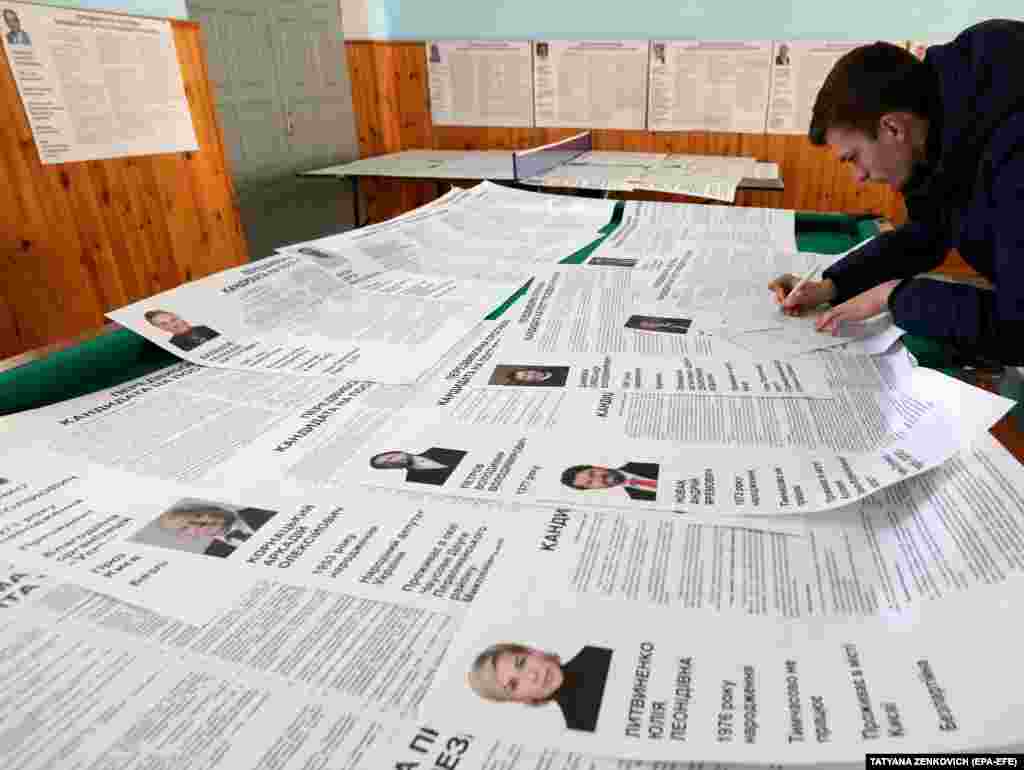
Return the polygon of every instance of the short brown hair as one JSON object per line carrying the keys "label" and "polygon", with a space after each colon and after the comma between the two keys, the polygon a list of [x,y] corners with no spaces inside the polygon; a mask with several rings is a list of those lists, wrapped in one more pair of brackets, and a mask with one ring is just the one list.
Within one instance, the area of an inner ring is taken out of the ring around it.
{"label": "short brown hair", "polygon": [[872,139],[876,139],[880,117],[891,112],[906,111],[928,119],[934,89],[929,67],[903,48],[893,44],[880,41],[853,49],[841,57],[833,67],[816,97],[809,129],[809,140],[816,145],[826,145],[826,131],[833,127],[860,130]]}
{"label": "short brown hair", "polygon": [[155,325],[155,318],[160,315],[174,316],[177,317],[174,313],[161,309],[152,309],[144,313],[145,319],[150,323]]}

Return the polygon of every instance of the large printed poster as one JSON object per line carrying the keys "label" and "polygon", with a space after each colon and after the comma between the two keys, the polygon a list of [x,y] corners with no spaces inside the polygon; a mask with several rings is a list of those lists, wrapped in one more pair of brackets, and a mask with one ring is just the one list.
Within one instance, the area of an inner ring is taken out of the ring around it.
{"label": "large printed poster", "polygon": [[530,43],[522,41],[461,40],[457,41],[430,41],[426,42],[432,122],[436,125],[453,125],[527,127],[533,125]]}
{"label": "large printed poster", "polygon": [[730,131],[754,133],[763,133],[768,98],[772,43],[768,41],[675,41],[657,40],[651,42],[648,128],[653,131]]}
{"label": "large printed poster", "polygon": [[[952,751],[1003,747],[1018,738],[1023,706],[1008,693],[1022,675],[1019,667],[1005,664],[1016,644],[1011,607],[1020,583],[1011,581],[920,607],[897,622],[892,618],[789,624],[754,618],[660,610],[626,600],[559,592],[559,581],[548,570],[559,548],[570,544],[586,516],[565,512],[559,527],[552,527],[549,550],[538,545],[531,558],[516,561],[516,575],[498,572],[457,635],[424,705],[424,714],[458,714],[460,729],[473,737],[520,741],[539,750],[552,745],[564,750],[630,759],[802,764],[815,767],[858,758],[869,752]],[[984,628],[994,634],[982,655],[970,654],[971,631]]]}
{"label": "large printed poster", "polygon": [[[108,313],[111,318],[192,363],[231,369],[319,377],[362,377],[401,384],[413,382],[505,296],[502,290],[467,301],[438,296],[426,285],[407,276],[391,280],[367,281],[368,276],[343,267],[347,263],[341,254],[328,271],[322,261],[306,254],[282,254],[211,275]],[[372,271],[377,280],[387,271]]]}
{"label": "large printed poster", "polygon": [[806,134],[809,128],[815,99],[828,74],[834,65],[844,54],[871,41],[847,42],[825,41],[774,41],[773,49],[770,91],[765,132],[777,134]]}
{"label": "large printed poster", "polygon": [[645,128],[648,54],[648,42],[639,40],[612,40],[608,41],[534,41],[534,92],[537,127],[562,127],[640,129]]}
{"label": "large printed poster", "polygon": [[198,146],[169,21],[116,14],[54,8],[6,0],[0,4],[3,21],[3,43],[42,163],[47,164],[198,150]]}

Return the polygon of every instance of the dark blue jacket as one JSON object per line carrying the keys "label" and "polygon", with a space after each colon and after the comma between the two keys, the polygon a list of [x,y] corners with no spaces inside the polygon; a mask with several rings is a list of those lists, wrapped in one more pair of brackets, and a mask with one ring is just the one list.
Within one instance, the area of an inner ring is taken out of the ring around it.
{"label": "dark blue jacket", "polygon": [[[1024,364],[1024,23],[994,19],[969,28],[949,44],[929,47],[925,60],[937,84],[937,100],[930,119],[928,173],[904,191],[909,215],[907,224],[878,237],[827,270],[823,275],[836,283],[836,304],[889,279],[904,279],[890,296],[889,307],[897,324],[911,334],[945,338],[966,354],[1017,365]],[[949,247],[956,247],[967,262],[994,284],[995,291],[910,277],[937,268]]]}

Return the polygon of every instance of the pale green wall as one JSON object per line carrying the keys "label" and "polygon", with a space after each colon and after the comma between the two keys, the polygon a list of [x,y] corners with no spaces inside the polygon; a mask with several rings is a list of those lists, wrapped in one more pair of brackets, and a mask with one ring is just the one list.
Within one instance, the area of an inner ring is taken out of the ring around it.
{"label": "pale green wall", "polygon": [[983,19],[996,17],[1024,19],[1023,0],[905,0],[901,3],[888,0],[863,0],[854,4],[830,0],[625,0],[371,0],[367,0],[367,18],[370,36],[403,39],[453,38],[570,39],[640,39],[661,38],[746,39],[949,39],[968,26]]}
{"label": "pale green wall", "polygon": [[95,10],[116,11],[142,15],[186,19],[187,15],[185,0],[36,0],[41,3],[54,6]]}

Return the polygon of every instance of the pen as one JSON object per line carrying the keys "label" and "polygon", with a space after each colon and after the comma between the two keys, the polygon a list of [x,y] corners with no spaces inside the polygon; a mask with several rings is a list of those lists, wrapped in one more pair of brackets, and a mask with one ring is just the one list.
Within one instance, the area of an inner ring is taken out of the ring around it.
{"label": "pen", "polygon": [[[811,268],[804,276],[799,279],[799,280],[787,296],[787,299],[795,295],[812,277],[817,271],[820,265],[816,263]],[[786,301],[783,301],[782,308],[786,307]]]}

